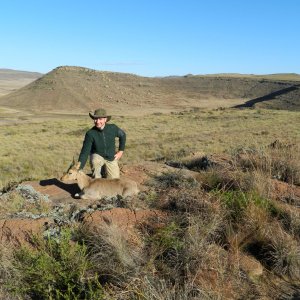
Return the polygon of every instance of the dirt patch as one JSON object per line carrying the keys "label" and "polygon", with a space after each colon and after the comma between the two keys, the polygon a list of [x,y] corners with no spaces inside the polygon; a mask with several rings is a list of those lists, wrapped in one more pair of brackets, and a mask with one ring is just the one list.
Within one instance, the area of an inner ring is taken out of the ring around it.
{"label": "dirt patch", "polygon": [[24,245],[29,243],[31,238],[35,235],[41,234],[47,227],[47,226],[53,222],[50,218],[42,218],[37,220],[29,219],[14,219],[0,220],[0,244],[7,244],[9,243],[16,246]]}
{"label": "dirt patch", "polygon": [[161,220],[165,219],[165,214],[158,210],[139,210],[137,211],[128,209],[118,208],[112,208],[114,209],[103,211],[97,211],[90,214],[86,214],[84,217],[83,222],[95,227],[101,226],[104,223],[109,224],[113,224],[117,225],[125,230],[135,227],[145,222],[151,218],[161,219]]}

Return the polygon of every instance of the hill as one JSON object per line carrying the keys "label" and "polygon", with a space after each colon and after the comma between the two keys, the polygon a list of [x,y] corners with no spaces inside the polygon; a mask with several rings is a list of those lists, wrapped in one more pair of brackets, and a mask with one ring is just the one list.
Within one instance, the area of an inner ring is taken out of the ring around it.
{"label": "hill", "polygon": [[[227,107],[240,105],[247,101],[271,95],[280,91],[287,91],[280,94],[276,99],[277,106],[295,110],[300,109],[298,86],[300,82],[300,76],[296,74],[279,74],[262,76],[231,74],[201,75],[172,76],[160,78],[153,78],[143,77],[131,74],[99,71],[80,67],[63,66],[55,69],[24,87],[0,98],[0,105],[11,108],[32,111],[39,113],[83,113],[101,106],[107,109],[114,114],[122,115],[160,112],[181,111],[185,109]],[[296,87],[291,97],[286,95],[291,87]],[[285,105],[287,96],[291,105]]]}
{"label": "hill", "polygon": [[8,69],[0,69],[0,96],[5,95],[17,90],[22,87],[25,86],[40,77],[44,75],[43,74],[35,72],[20,71]]}

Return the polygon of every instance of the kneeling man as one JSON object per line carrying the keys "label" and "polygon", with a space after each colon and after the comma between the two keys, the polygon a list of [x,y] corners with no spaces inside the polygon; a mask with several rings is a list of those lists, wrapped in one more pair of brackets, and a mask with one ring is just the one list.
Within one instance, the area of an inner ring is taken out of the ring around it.
{"label": "kneeling man", "polygon": [[[102,167],[105,166],[106,178],[120,178],[120,171],[118,161],[122,156],[125,148],[126,139],[126,135],[124,131],[114,124],[109,124],[107,123],[111,118],[104,109],[97,109],[94,113],[90,112],[89,115],[93,120],[94,126],[86,132],[81,151],[78,160],[80,163],[80,169],[83,169],[90,154],[90,162],[94,178],[102,178],[101,171]],[[115,139],[117,138],[119,142],[118,150],[116,153],[115,144]]]}

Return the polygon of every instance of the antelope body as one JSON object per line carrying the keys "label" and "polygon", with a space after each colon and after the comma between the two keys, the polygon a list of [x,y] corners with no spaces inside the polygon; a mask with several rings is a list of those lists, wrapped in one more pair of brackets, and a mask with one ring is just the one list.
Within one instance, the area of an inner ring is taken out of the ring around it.
{"label": "antelope body", "polygon": [[80,198],[86,200],[98,200],[106,196],[109,197],[120,195],[124,197],[136,195],[139,191],[136,182],[127,178],[112,179],[100,178],[94,179],[85,174],[82,170],[79,170],[80,164],[79,162],[77,165],[72,165],[69,169],[66,174],[61,177],[61,181],[65,182],[66,181],[76,180],[81,192],[79,195]]}

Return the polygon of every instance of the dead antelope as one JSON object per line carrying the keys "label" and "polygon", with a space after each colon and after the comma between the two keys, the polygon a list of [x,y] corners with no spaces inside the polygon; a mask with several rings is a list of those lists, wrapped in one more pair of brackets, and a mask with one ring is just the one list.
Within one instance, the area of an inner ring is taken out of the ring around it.
{"label": "dead antelope", "polygon": [[94,179],[84,173],[80,168],[80,164],[79,161],[76,165],[73,163],[68,170],[66,174],[61,177],[61,181],[65,182],[67,181],[76,180],[81,192],[79,195],[80,198],[86,200],[98,200],[106,196],[109,197],[120,195],[124,197],[136,195],[139,191],[137,187],[137,183],[135,181],[125,178],[116,179],[112,179],[100,178]]}

